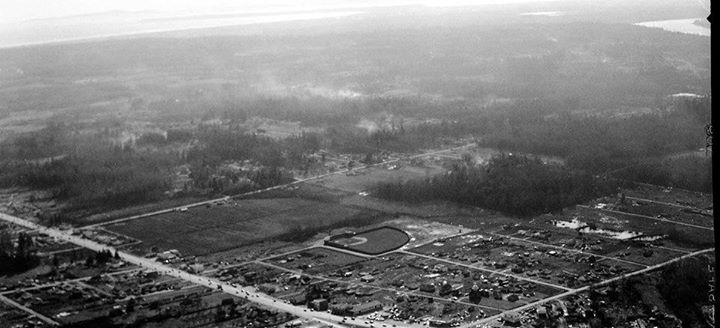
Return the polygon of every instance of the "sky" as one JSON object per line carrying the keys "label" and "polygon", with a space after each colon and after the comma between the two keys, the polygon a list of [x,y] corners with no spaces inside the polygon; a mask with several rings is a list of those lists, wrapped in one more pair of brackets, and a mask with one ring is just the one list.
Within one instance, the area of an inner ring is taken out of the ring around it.
{"label": "sky", "polygon": [[129,11],[154,12],[159,14],[172,15],[203,14],[225,12],[258,12],[304,11],[313,10],[354,8],[405,5],[411,4],[433,6],[481,5],[491,3],[506,3],[550,1],[554,0],[369,0],[358,1],[346,0],[197,0],[0,0],[0,24],[18,22],[35,19],[70,16],[113,11]]}

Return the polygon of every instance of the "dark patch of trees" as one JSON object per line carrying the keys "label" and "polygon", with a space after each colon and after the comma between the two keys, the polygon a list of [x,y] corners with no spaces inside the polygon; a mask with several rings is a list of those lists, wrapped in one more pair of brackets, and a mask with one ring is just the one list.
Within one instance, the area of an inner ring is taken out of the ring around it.
{"label": "dark patch of trees", "polygon": [[98,251],[93,254],[86,257],[85,262],[86,266],[90,267],[103,265],[111,261],[114,257],[110,250],[101,250],[103,251]]}
{"label": "dark patch of trees", "polygon": [[39,264],[39,259],[35,254],[33,250],[33,243],[32,238],[22,231],[18,234],[16,243],[13,242],[11,234],[4,228],[0,233],[0,274],[11,274],[23,272],[36,266]]}
{"label": "dark patch of trees", "polygon": [[708,270],[708,260],[703,257],[698,258],[690,258],[683,261],[674,263],[664,269],[661,274],[663,283],[658,284],[658,288],[666,303],[683,323],[683,327],[697,327],[705,325],[701,309],[701,305],[707,304],[710,290],[709,283],[714,274]]}
{"label": "dark patch of trees", "polygon": [[484,145],[501,149],[538,154],[554,155],[566,158],[568,166],[598,173],[634,164],[643,159],[692,150],[705,145],[705,124],[709,123],[710,105],[709,97],[704,100],[681,100],[666,106],[665,110],[656,113],[623,117],[614,117],[607,115],[579,115],[557,110],[552,104],[541,101],[524,101],[501,112],[489,115],[488,133],[483,136],[482,141]]}
{"label": "dark patch of trees", "polygon": [[613,174],[615,177],[632,181],[642,182],[651,184],[667,186],[708,193],[712,193],[712,158],[693,155],[688,155],[679,157],[662,160],[652,160],[646,161],[619,171]]}
{"label": "dark patch of trees", "polygon": [[456,164],[447,174],[416,180],[379,183],[372,192],[379,197],[392,200],[414,202],[440,200],[481,207],[521,216],[526,216],[553,211],[610,193],[616,189],[611,181],[594,179],[591,175],[562,166],[543,164],[541,160],[522,156],[501,155],[490,160],[489,164],[485,167],[464,163]]}

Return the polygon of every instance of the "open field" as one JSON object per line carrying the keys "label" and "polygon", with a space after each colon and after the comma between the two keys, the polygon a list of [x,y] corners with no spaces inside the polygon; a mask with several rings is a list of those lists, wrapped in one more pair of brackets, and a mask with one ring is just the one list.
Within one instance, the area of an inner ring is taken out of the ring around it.
{"label": "open field", "polygon": [[[680,223],[706,227],[714,227],[712,205],[708,208],[700,208],[693,206],[693,201],[699,201],[698,205],[706,204],[707,201],[712,199],[711,195],[703,194],[698,194],[699,198],[692,199],[688,201],[681,196],[691,194],[688,192],[679,192],[675,202],[671,203],[655,200],[662,197],[656,197],[660,194],[657,192],[651,194],[647,193],[646,195],[655,199],[649,199],[637,197],[625,197],[624,201],[616,195],[605,197],[593,201],[586,205],[594,208],[611,210],[615,211],[641,215],[678,222]],[[629,190],[632,195],[634,190]]]}
{"label": "open field", "polygon": [[606,230],[611,234],[622,233],[640,233],[646,236],[653,236],[666,235],[670,237],[662,240],[665,242],[682,248],[701,249],[714,245],[714,231],[707,229],[703,229],[675,224],[671,222],[665,222],[643,217],[622,213],[579,207],[573,210],[565,211],[561,217],[566,221],[572,221],[575,217],[581,222],[590,223],[594,224],[601,231]]}
{"label": "open field", "polygon": [[624,190],[625,194],[629,197],[634,197],[648,199],[672,204],[689,206],[701,209],[713,208],[713,198],[712,194],[703,193],[675,188],[656,186],[637,182],[635,188]]}
{"label": "open field", "polygon": [[292,231],[324,226],[337,223],[363,213],[363,211],[339,205],[295,198],[282,198],[278,199],[252,199],[233,201],[220,205],[192,208],[185,211],[178,211],[133,221],[109,225],[106,229],[124,234],[143,241],[143,247],[148,248],[157,247],[161,249],[178,249],[184,254],[200,255],[212,253],[275,237]]}
{"label": "open field", "polygon": [[443,172],[442,168],[436,165],[421,167],[398,164],[394,164],[384,167],[374,167],[361,170],[359,173],[354,173],[350,175],[342,175],[338,174],[329,176],[312,182],[328,188],[357,193],[362,192],[366,192],[375,185],[380,182],[417,179]]}

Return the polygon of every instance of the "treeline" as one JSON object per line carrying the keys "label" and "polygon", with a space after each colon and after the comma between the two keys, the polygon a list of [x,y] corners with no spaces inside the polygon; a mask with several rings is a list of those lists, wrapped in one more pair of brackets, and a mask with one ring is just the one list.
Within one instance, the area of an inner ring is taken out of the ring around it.
{"label": "treeline", "polygon": [[37,189],[50,190],[55,199],[68,202],[70,209],[80,210],[98,207],[107,209],[111,209],[159,199],[168,188],[170,181],[169,168],[174,161],[171,156],[155,153],[139,153],[128,147],[91,146],[86,143],[80,151],[70,154],[63,158],[43,163],[27,163],[19,164],[12,170],[15,184]]}
{"label": "treeline", "polygon": [[23,272],[39,264],[39,259],[32,250],[33,244],[32,238],[22,231],[18,235],[18,239],[16,243],[13,242],[10,232],[6,229],[2,229],[0,232],[0,275]]}
{"label": "treeline", "polygon": [[140,146],[149,145],[162,146],[177,142],[187,142],[191,141],[195,137],[192,131],[184,129],[168,129],[165,133],[153,132],[145,133],[136,139],[136,144]]}
{"label": "treeline", "polygon": [[323,136],[326,141],[329,150],[336,152],[362,154],[373,153],[385,151],[402,152],[411,152],[425,148],[436,147],[445,139],[453,139],[467,136],[477,131],[476,125],[465,122],[443,120],[438,123],[426,123],[410,126],[398,125],[394,127],[385,127],[370,131],[356,126],[332,127],[328,128]]}
{"label": "treeline", "polygon": [[446,174],[418,180],[387,182],[380,183],[371,191],[378,197],[397,201],[420,202],[437,200],[448,201],[491,209],[519,216],[529,216],[561,209],[568,206],[583,202],[614,191],[616,187],[612,182],[594,179],[591,175],[560,166],[543,164],[540,160],[523,156],[500,155],[491,159],[487,166],[477,166],[467,163],[457,164]]}
{"label": "treeline", "polygon": [[712,157],[703,157],[695,155],[688,155],[660,160],[649,160],[615,172],[613,176],[621,179],[658,185],[667,186],[708,193],[712,193]]}
{"label": "treeline", "polygon": [[705,144],[705,133],[704,128],[708,121],[711,106],[709,97],[704,100],[688,100],[658,113],[618,117],[595,115],[580,115],[563,112],[558,113],[531,102],[508,107],[506,111],[489,117],[485,135],[482,139],[483,145],[500,149],[558,156],[566,158],[568,166],[599,173],[629,165],[642,159],[697,149]]}

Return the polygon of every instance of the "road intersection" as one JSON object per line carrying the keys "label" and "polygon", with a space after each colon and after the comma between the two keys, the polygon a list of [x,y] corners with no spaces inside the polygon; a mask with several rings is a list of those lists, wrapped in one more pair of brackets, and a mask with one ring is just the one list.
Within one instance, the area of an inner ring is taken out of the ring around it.
{"label": "road intersection", "polygon": [[[259,304],[303,318],[312,319],[332,326],[341,327],[346,322],[344,317],[325,312],[317,312],[293,305],[259,292],[254,287],[237,287],[214,278],[186,272],[148,258],[137,256],[85,238],[80,235],[73,234],[73,230],[61,230],[57,228],[43,226],[26,219],[0,213],[0,219],[50,236],[95,251],[116,250],[123,261],[133,264],[143,269],[155,271],[198,285],[221,290],[226,293],[247,299],[252,302]],[[651,266],[642,265],[642,269],[604,280],[595,284],[579,288],[570,288],[531,279],[506,272],[494,271],[440,258],[399,250],[393,252],[423,257],[464,267],[480,269],[534,283],[546,285],[563,291],[562,293],[523,305],[480,320],[463,324],[463,328],[480,327],[498,319],[507,312],[520,312],[557,299],[587,291],[593,288],[658,269],[686,258],[712,252],[715,248],[686,253],[679,257]],[[85,229],[145,218],[152,216],[204,205],[279,189],[337,174],[342,174],[375,166],[385,165],[403,160],[445,153],[474,146],[474,142],[458,147],[423,153],[364,166],[324,174],[294,181],[290,183],[271,187],[233,196],[229,196],[132,216],[82,227],[78,229]],[[10,304],[36,316],[40,319],[52,324],[57,324],[53,320],[15,302],[0,294],[0,301]],[[621,213],[700,229],[713,230],[713,228],[693,225],[675,221],[621,212]],[[286,271],[293,271],[263,261],[280,255],[272,256],[247,262],[254,262]],[[522,241],[554,248],[560,248],[579,253],[584,252],[527,240]],[[372,323],[355,320],[349,324],[364,327],[373,327]],[[401,327],[424,327],[418,324],[397,323]],[[616,258],[606,257],[616,261],[627,262]],[[325,280],[331,280],[326,277],[316,277]],[[369,287],[383,289],[377,286]],[[322,246],[318,244],[312,247]],[[505,236],[514,239],[518,238]]]}

